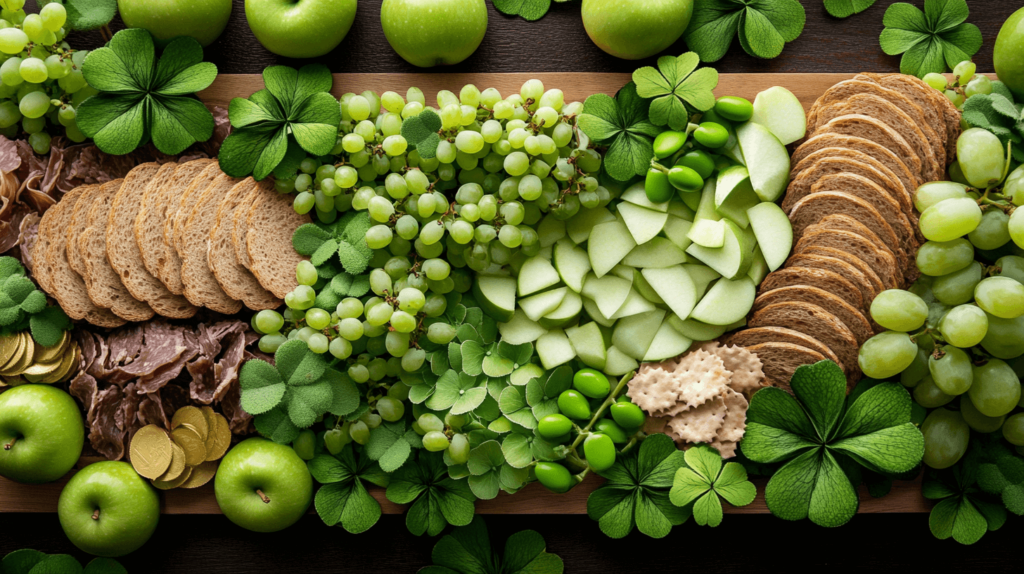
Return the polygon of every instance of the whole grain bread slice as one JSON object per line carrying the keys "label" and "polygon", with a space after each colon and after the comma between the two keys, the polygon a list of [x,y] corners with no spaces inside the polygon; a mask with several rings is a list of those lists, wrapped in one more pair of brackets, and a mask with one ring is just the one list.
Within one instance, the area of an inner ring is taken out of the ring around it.
{"label": "whole grain bread slice", "polygon": [[[795,371],[801,366],[816,363],[827,359],[824,355],[807,347],[785,342],[767,342],[746,347],[747,351],[753,353],[760,359],[767,384],[784,390],[792,394],[790,382]],[[848,377],[848,390],[850,385]]]}
{"label": "whole grain bread slice", "polygon": [[208,256],[208,264],[221,287],[230,298],[241,300],[249,308],[254,310],[273,309],[279,307],[283,302],[261,286],[252,273],[239,263],[232,239],[232,234],[235,223],[235,211],[243,205],[248,206],[251,202],[251,198],[262,191],[273,191],[273,182],[267,179],[255,185],[250,179],[233,187],[223,197],[216,209],[216,220],[210,235],[210,246]]}
{"label": "whole grain bread slice", "polygon": [[903,283],[903,274],[896,259],[888,252],[878,247],[869,240],[853,232],[835,229],[820,229],[805,232],[794,247],[794,253],[801,253],[807,248],[811,246],[829,247],[850,253],[858,257],[876,271],[878,275],[889,287],[894,288]]}
{"label": "whole grain bread slice", "polygon": [[824,133],[834,133],[859,137],[873,141],[891,150],[899,157],[924,181],[928,181],[927,172],[922,159],[912,145],[896,131],[887,125],[883,121],[872,117],[859,114],[852,114],[834,118],[820,127],[812,136]]}
{"label": "whole grain bread slice", "polygon": [[[791,255],[785,265],[788,269],[781,269],[773,273],[787,272],[789,267],[798,268],[807,268],[825,270],[838,274],[846,279],[858,289],[861,295],[862,307],[867,312],[871,302],[883,289],[878,288],[856,267],[841,259],[821,255],[800,253]],[[762,289],[768,289],[763,282]],[[766,279],[770,278],[772,273]]]}
{"label": "whole grain bread slice", "polygon": [[125,320],[113,314],[110,310],[98,307],[89,299],[83,279],[70,267],[67,256],[67,245],[65,234],[79,200],[86,191],[96,186],[83,186],[74,189],[63,196],[60,202],[48,209],[39,225],[39,237],[47,238],[48,247],[42,258],[35,258],[36,267],[45,266],[53,289],[52,295],[69,317],[75,320],[85,320],[97,326],[112,328],[125,324]]}
{"label": "whole grain bread slice", "polygon": [[[808,227],[805,233],[820,230],[842,230],[854,233],[868,240],[874,245],[893,255],[899,261],[904,262],[903,273],[905,280],[909,281],[916,280],[919,273],[913,260],[908,257],[898,248],[893,250],[865,226],[852,217],[842,214],[833,214],[823,219],[818,223]],[[867,269],[873,273],[876,272],[865,265]]]}
{"label": "whole grain bread slice", "polygon": [[854,335],[837,317],[818,305],[795,301],[788,301],[768,305],[755,312],[748,321],[749,327],[779,327],[788,328],[814,337],[830,348],[841,360],[848,369],[847,379],[849,383],[855,383],[860,377],[858,362],[858,343]]}
{"label": "whole grain bread slice", "polygon": [[176,275],[179,279],[178,285],[168,285],[165,279],[171,276],[162,269],[172,257],[180,265],[176,252],[164,242],[164,231],[169,207],[176,204],[182,194],[203,169],[217,161],[210,159],[197,159],[182,164],[178,164],[172,175],[163,186],[149,186],[144,193],[134,225],[133,231],[140,250],[143,263],[147,271],[162,282],[168,290],[177,295],[182,293],[184,287],[180,283],[180,270]]}
{"label": "whole grain bread slice", "polygon": [[[50,242],[54,239],[47,234],[42,233],[43,225],[43,219],[41,219],[37,226],[37,233],[35,241],[31,248],[31,255],[32,261],[37,263],[32,265],[31,274],[37,285],[45,292],[52,295],[54,290],[51,280],[49,267],[47,265],[38,263],[44,260],[49,248]],[[48,212],[54,208],[52,205],[47,211]],[[4,205],[6,208],[7,202],[5,197]],[[42,217],[46,218],[46,211]]]}
{"label": "whole grain bread slice", "polygon": [[237,207],[233,215],[232,242],[238,262],[244,268],[251,271],[251,262],[249,256],[247,245],[246,236],[248,225],[247,221],[249,210],[256,198],[263,194],[258,190],[244,199],[242,204]]}
{"label": "whole grain bread slice", "polygon": [[810,165],[818,158],[831,156],[846,157],[870,164],[877,169],[900,180],[909,197],[920,186],[921,182],[918,175],[912,172],[905,162],[890,150],[870,140],[858,137],[831,133],[824,133],[806,140],[793,152],[791,178]]}
{"label": "whole grain bread slice", "polygon": [[148,188],[163,189],[173,176],[178,164],[172,162],[161,165],[154,163],[144,163],[134,168],[126,175],[125,180],[113,200],[106,230],[107,258],[132,296],[149,304],[156,313],[165,317],[182,319],[194,316],[198,309],[182,296],[173,294],[144,267],[140,246],[134,232],[140,205]]}
{"label": "whole grain bread slice", "polygon": [[845,372],[846,368],[832,350],[816,339],[803,333],[789,329],[778,327],[761,327],[742,330],[726,336],[722,341],[723,345],[736,345],[744,347],[773,342],[786,343],[802,346],[821,354],[827,359],[837,363]]}
{"label": "whole grain bread slice", "polygon": [[823,191],[841,191],[855,194],[872,204],[901,236],[910,232],[914,237],[914,241],[919,244],[925,240],[917,230],[918,219],[912,205],[904,206],[896,199],[904,197],[901,193],[879,184],[861,175],[854,173],[841,173],[823,177],[813,184],[810,192],[815,193]]}
{"label": "whole grain bread slice", "polygon": [[109,309],[116,315],[128,321],[145,321],[155,316],[152,308],[144,302],[133,298],[107,259],[106,231],[111,205],[116,194],[124,180],[118,179],[102,185],[90,208],[88,216],[88,227],[83,231],[78,239],[78,248],[82,256],[88,279],[86,283],[88,296],[97,306]]}
{"label": "whole grain bread slice", "polygon": [[300,215],[294,211],[292,197],[274,192],[272,188],[260,187],[252,204],[247,211],[245,239],[251,270],[261,285],[277,297],[282,299],[298,285],[294,271],[299,262],[309,259],[296,253],[292,243],[292,236],[298,227],[311,222],[309,215]]}
{"label": "whole grain bread slice", "polygon": [[796,285],[805,285],[820,288],[836,295],[854,307],[859,309],[866,310],[862,292],[854,283],[836,271],[827,268],[805,267],[794,266],[782,268],[767,275],[759,287],[759,293]]}
{"label": "whole grain bread slice", "polygon": [[753,308],[754,312],[775,303],[796,301],[814,304],[828,311],[842,322],[851,332],[855,337],[859,346],[875,334],[870,324],[861,311],[847,303],[837,296],[819,288],[808,286],[790,286],[761,292],[755,300]]}
{"label": "whole grain bread slice", "polygon": [[78,246],[78,239],[88,226],[90,209],[96,197],[101,195],[101,185],[87,187],[74,206],[73,213],[66,231],[65,245],[67,257],[70,267],[87,282],[89,280],[86,272],[84,260]]}
{"label": "whole grain bread slice", "polygon": [[828,247],[819,245],[809,245],[800,251],[800,255],[815,255],[838,259],[843,261],[851,265],[864,276],[870,284],[874,293],[879,293],[889,288],[895,288],[891,285],[895,283],[895,279],[890,277],[883,281],[879,274],[860,258],[852,253],[832,247]]}
{"label": "whole grain bread slice", "polygon": [[956,158],[956,144],[961,131],[960,120],[961,114],[945,95],[915,76],[899,74],[890,74],[877,77],[877,81],[884,87],[900,92],[917,103],[928,113],[925,103],[927,100],[940,116],[946,132],[946,161],[948,165]]}
{"label": "whole grain bread slice", "polygon": [[181,278],[181,258],[179,254],[176,236],[176,227],[179,216],[186,218],[194,203],[188,199],[194,195],[197,199],[211,182],[222,173],[219,168],[219,164],[215,162],[207,165],[188,185],[180,195],[177,201],[169,201],[167,208],[164,230],[164,243],[166,247],[166,263],[160,268],[160,279],[171,292],[177,294],[184,294],[184,284]]}
{"label": "whole grain bread slice", "polygon": [[811,194],[799,200],[793,207],[789,214],[795,238],[799,238],[807,227],[821,221],[824,217],[838,213],[847,214],[863,224],[885,242],[891,245],[895,245],[907,252],[915,252],[914,244],[906,245],[887,222],[872,205],[857,196],[837,191],[826,191]]}
{"label": "whole grain bread slice", "polygon": [[232,298],[224,291],[214,275],[208,260],[211,232],[216,221],[217,207],[224,195],[237,185],[244,185],[250,188],[255,184],[250,178],[241,182],[223,173],[211,183],[196,202],[180,230],[181,236],[180,241],[182,249],[179,253],[182,260],[181,276],[185,286],[185,296],[195,305],[209,308],[220,313],[231,314],[237,313],[242,308],[242,302]]}
{"label": "whole grain bread slice", "polygon": [[[865,152],[848,148],[826,147],[806,155],[797,163],[791,171],[791,180],[799,176],[802,172],[815,165],[817,161],[827,158],[840,158],[849,159],[872,168],[878,173],[871,178],[888,191],[899,204],[903,212],[910,218],[914,215],[913,194],[919,185],[916,178],[906,180],[906,174],[898,173],[892,170],[890,166]],[[889,151],[869,141],[874,147],[872,149],[892,155]],[[822,137],[846,137],[829,134]],[[902,164],[902,169],[907,169],[901,161],[897,167]],[[900,185],[891,185],[898,181]]]}

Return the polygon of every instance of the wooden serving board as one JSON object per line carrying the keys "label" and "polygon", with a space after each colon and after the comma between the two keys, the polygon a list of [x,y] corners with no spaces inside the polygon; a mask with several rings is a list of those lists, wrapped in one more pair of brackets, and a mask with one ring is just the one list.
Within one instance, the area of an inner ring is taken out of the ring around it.
{"label": "wooden serving board", "polygon": [[[334,75],[333,95],[340,97],[343,93],[373,90],[379,94],[391,90],[404,95],[409,87],[415,86],[423,91],[429,104],[436,105],[435,94],[441,90],[459,91],[465,84],[472,83],[481,89],[494,87],[504,95],[517,93],[524,82],[534,78],[542,80],[547,88],[556,87],[563,90],[566,102],[581,101],[593,93],[613,94],[632,79],[630,74],[612,73],[427,73],[405,74],[356,73]],[[512,497],[502,493],[495,500],[477,502],[476,511],[482,514],[586,514],[586,499],[603,481],[598,477],[592,476],[567,494],[557,495],[534,483]],[[753,99],[758,92],[776,85],[784,86],[795,94],[806,109],[832,85],[850,78],[851,74],[790,74],[722,74],[715,92],[717,96],[732,95]],[[45,485],[22,485],[0,478],[0,513],[56,513],[59,495],[70,476],[57,482]],[[920,513],[930,511],[931,505],[921,494],[921,478],[913,481],[895,483],[890,494],[881,499],[872,498],[863,486],[860,490],[860,513]],[[195,490],[172,490],[161,495],[164,514],[219,514],[212,483]],[[225,106],[235,97],[246,97],[265,86],[259,74],[220,74],[210,88],[198,93],[205,102]],[[754,480],[758,490],[757,499],[748,507],[734,508],[726,504],[725,512],[735,514],[768,514],[764,499],[765,480]],[[383,489],[373,488],[371,492],[387,514],[401,514],[406,508],[386,500]],[[82,458],[79,468],[97,460]]]}

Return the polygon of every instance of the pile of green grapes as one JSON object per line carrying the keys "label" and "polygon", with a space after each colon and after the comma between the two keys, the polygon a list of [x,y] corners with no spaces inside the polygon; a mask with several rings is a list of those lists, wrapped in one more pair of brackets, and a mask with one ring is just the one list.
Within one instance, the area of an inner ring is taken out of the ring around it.
{"label": "pile of green grapes", "polygon": [[88,51],[74,50],[64,41],[65,33],[64,26],[67,16],[64,6],[55,2],[48,3],[38,14],[26,14],[23,9],[26,0],[0,0],[0,114],[0,134],[11,138],[27,132],[29,142],[36,153],[45,154],[49,152],[52,135],[65,134],[72,142],[83,142],[86,138],[76,124],[76,107],[97,91],[88,86],[80,70]]}

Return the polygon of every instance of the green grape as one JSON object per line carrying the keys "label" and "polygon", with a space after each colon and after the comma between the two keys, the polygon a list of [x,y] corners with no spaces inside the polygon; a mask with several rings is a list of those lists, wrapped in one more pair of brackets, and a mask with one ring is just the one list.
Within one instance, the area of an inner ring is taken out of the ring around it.
{"label": "green grape", "polygon": [[4,61],[0,68],[0,79],[6,86],[18,86],[24,82],[20,72],[20,67],[23,60],[15,56]]}
{"label": "green grape", "polygon": [[966,392],[971,388],[973,381],[972,368],[969,356],[962,350],[951,345],[947,345],[936,349],[934,353],[930,356],[928,366],[933,382],[944,394],[954,396],[960,395]]}
{"label": "green grape", "polygon": [[317,308],[312,308],[306,311],[305,318],[307,325],[312,328],[319,331],[324,329],[331,323],[331,316],[327,311]]}
{"label": "green grape", "polygon": [[388,199],[380,196],[375,196],[368,202],[368,212],[372,220],[382,223],[388,222],[395,212],[394,207]]}
{"label": "green grape", "polygon": [[986,76],[982,75],[976,77],[968,83],[965,89],[965,95],[969,98],[978,95],[987,95],[992,93],[992,81]]}
{"label": "green grape", "polygon": [[326,336],[320,333],[313,333],[308,339],[307,343],[310,350],[317,354],[323,354],[327,352],[329,348],[329,341]]}
{"label": "green grape", "polygon": [[19,104],[20,111],[23,116],[31,118],[39,118],[45,115],[50,107],[50,98],[43,92],[32,92],[25,95],[21,100]]}
{"label": "green grape", "polygon": [[925,75],[923,79],[929,86],[939,91],[945,91],[947,84],[946,77],[942,74],[933,72]]}
{"label": "green grape", "polygon": [[434,323],[427,329],[427,337],[430,342],[437,344],[446,344],[453,340],[456,334],[456,329],[451,325],[443,323]]}
{"label": "green grape", "polygon": [[342,338],[336,338],[329,343],[329,350],[331,355],[338,359],[345,359],[352,355],[353,349],[352,344],[348,341]]}
{"label": "green grape", "polygon": [[17,105],[12,100],[5,100],[0,105],[0,128],[7,128],[16,125],[22,118],[21,112]]}
{"label": "green grape", "polygon": [[470,452],[470,442],[465,434],[455,434],[451,440],[451,444],[448,448],[447,452],[448,456],[454,464],[464,464],[469,460]]}
{"label": "green grape", "polygon": [[1011,240],[1008,228],[1009,216],[999,209],[990,209],[984,212],[981,222],[977,228],[968,235],[971,243],[980,250],[993,250],[1003,246]]}
{"label": "green grape", "polygon": [[56,2],[51,2],[42,8],[39,15],[44,28],[55,33],[63,27],[67,19],[67,14],[64,6]]}
{"label": "green grape", "polygon": [[897,289],[891,289],[882,292],[871,302],[870,313],[873,319],[880,325],[890,330],[908,332],[921,328],[928,316],[928,305],[918,296],[910,292]]}
{"label": "green grape", "polygon": [[356,122],[364,120],[370,117],[370,103],[366,98],[360,95],[357,95],[350,98],[347,105],[348,113]]}
{"label": "green grape", "polygon": [[931,468],[940,469],[948,468],[955,464],[965,453],[969,444],[970,430],[961,413],[942,408],[938,408],[930,413],[921,426],[921,430],[924,437],[924,455],[923,462]]}
{"label": "green grape", "polygon": [[[330,454],[335,456],[341,453],[345,446],[351,442],[351,438],[346,427],[330,429],[324,434],[324,443],[325,447]],[[350,423],[345,424],[350,426]]]}
{"label": "green grape", "polygon": [[1008,277],[989,277],[980,281],[975,288],[974,297],[979,307],[991,315],[1004,319],[1013,319],[1024,315],[1024,285],[1015,280]]}
{"label": "green grape", "polygon": [[340,336],[349,341],[356,341],[362,337],[364,333],[363,323],[355,318],[345,318],[340,321],[337,327]]}
{"label": "green grape", "polygon": [[308,342],[310,337],[318,333],[310,327],[302,327],[298,332],[297,338],[304,342]]}
{"label": "green grape", "polygon": [[914,203],[918,211],[923,212],[932,206],[945,199],[957,199],[968,198],[967,191],[968,188],[963,184],[950,181],[945,181],[941,182],[933,182],[927,183],[919,187],[914,196]]}
{"label": "green grape", "polygon": [[1006,418],[1005,416],[993,417],[989,417],[977,410],[969,396],[963,396],[960,401],[960,411],[966,423],[974,430],[984,433],[990,433],[1000,430]]}
{"label": "green grape", "polygon": [[353,442],[361,445],[365,445],[369,441],[370,435],[369,429],[366,423],[361,420],[352,423],[349,429],[349,435]]}
{"label": "green grape", "polygon": [[277,333],[271,333],[261,337],[258,344],[260,350],[265,353],[275,353],[279,347],[287,341],[286,337]]}
{"label": "green grape", "polygon": [[975,305],[964,304],[953,308],[942,318],[939,324],[939,329],[944,339],[950,344],[960,348],[969,348],[981,343],[988,331],[988,319],[986,313]]}
{"label": "green grape", "polygon": [[974,297],[975,288],[982,279],[983,269],[979,262],[974,262],[962,270],[936,278],[932,284],[932,292],[938,301],[947,305],[960,305],[971,301]]}
{"label": "green grape", "polygon": [[366,231],[366,244],[372,249],[381,249],[387,247],[391,242],[393,238],[393,232],[387,225],[375,225]]}
{"label": "green grape", "polygon": [[391,318],[391,326],[399,333],[411,333],[416,327],[416,321],[414,317],[407,312],[399,310],[394,312]]}
{"label": "green grape", "polygon": [[27,14],[22,24],[22,29],[28,37],[30,41],[39,41],[42,39],[44,28],[41,16],[38,14]]}
{"label": "green grape", "polygon": [[982,128],[971,128],[962,133],[957,142],[957,153],[959,164],[967,181],[974,187],[983,189],[1001,182],[1005,163],[1005,149],[997,136]]}
{"label": "green grape", "polygon": [[405,107],[405,99],[399,94],[392,91],[386,91],[381,96],[381,104],[387,112],[398,113]]}
{"label": "green grape", "polygon": [[999,258],[995,263],[996,270],[994,274],[998,276],[1002,276],[1011,278],[1019,282],[1024,283],[1024,257],[1010,255]]}
{"label": "green grape", "polygon": [[315,447],[316,435],[313,430],[306,429],[300,432],[298,437],[293,441],[292,446],[295,453],[304,461],[309,461],[313,459],[315,455]]}
{"label": "green grape", "polygon": [[1003,194],[1011,199],[1009,200],[1016,206],[1024,205],[1024,166],[1019,166],[1009,174],[1004,183]]}
{"label": "green grape", "polygon": [[522,241],[522,232],[514,225],[509,224],[502,226],[498,234],[498,239],[500,244],[511,249],[519,247]]}
{"label": "green grape", "polygon": [[974,260],[975,249],[971,242],[963,238],[957,238],[950,241],[944,242],[928,241],[921,246],[916,257],[916,263],[919,270],[926,275],[938,277],[958,271],[970,265]]}
{"label": "green grape", "polygon": [[972,198],[953,198],[943,200],[926,209],[921,215],[919,224],[921,231],[925,238],[934,241],[949,241],[968,234],[975,230],[981,222],[982,214],[980,207]]}
{"label": "green grape", "polygon": [[1008,231],[1012,240],[1016,246],[1024,249],[1024,209],[1016,209],[1011,215],[1008,222]]}
{"label": "green grape", "polygon": [[74,69],[67,75],[57,80],[59,86],[67,93],[75,95],[72,102],[76,107],[80,105],[84,99],[96,93],[87,83],[81,71],[80,64],[78,69]]}
{"label": "green grape", "polygon": [[284,324],[284,319],[278,311],[270,310],[263,310],[254,315],[254,325],[257,331],[264,334],[271,334],[280,331]]}
{"label": "green grape", "polygon": [[1002,426],[1002,433],[1005,439],[1012,444],[1019,447],[1024,445],[1024,413],[1018,413],[1006,418]]}
{"label": "green grape", "polygon": [[976,70],[976,65],[969,60],[959,62],[953,69],[953,72],[956,77],[957,83],[961,86],[967,85],[974,77]]}
{"label": "green grape", "polygon": [[408,143],[406,139],[400,135],[391,135],[386,137],[382,143],[382,148],[385,153],[390,156],[399,156],[405,153],[408,147]]}
{"label": "green grape", "polygon": [[64,59],[60,56],[55,54],[48,57],[44,61],[48,76],[51,79],[58,79],[67,76],[72,70],[72,63],[70,59]]}
{"label": "green grape", "polygon": [[442,432],[434,431],[430,431],[424,435],[422,442],[425,449],[430,452],[440,452],[449,448],[450,444],[449,440]]}
{"label": "green grape", "polygon": [[313,286],[317,282],[318,278],[316,267],[309,260],[303,260],[298,263],[296,267],[296,278],[299,285]]}
{"label": "green grape", "polygon": [[867,340],[860,349],[858,359],[859,365],[864,374],[872,378],[885,379],[896,375],[911,365],[917,353],[917,345],[906,334],[893,331],[888,331],[878,334]]}
{"label": "green grape", "polygon": [[401,369],[407,372],[417,372],[423,365],[426,358],[426,352],[421,349],[409,349],[401,359]]}
{"label": "green grape", "polygon": [[398,299],[399,307],[402,311],[413,312],[417,311],[422,308],[425,303],[425,297],[422,291],[410,287],[402,290],[398,295]]}
{"label": "green grape", "polygon": [[[368,412],[358,419],[367,424],[368,428],[373,429],[379,427],[383,419],[378,413]],[[369,361],[368,357],[366,360]]]}
{"label": "green grape", "polygon": [[964,103],[965,97],[956,91],[950,89],[946,89],[944,93],[946,97],[953,105],[959,109]]}
{"label": "green grape", "polygon": [[43,155],[49,153],[52,138],[47,132],[38,132],[30,135],[28,139],[30,145],[37,154]]}
{"label": "green grape", "polygon": [[926,408],[936,408],[952,402],[956,397],[944,393],[935,384],[930,374],[925,376],[913,390],[913,397],[915,402]]}
{"label": "green grape", "polygon": [[997,358],[1006,360],[1016,358],[1024,354],[1024,316],[1011,319],[1004,319],[988,314],[989,329],[981,343],[985,351]]}
{"label": "green grape", "polygon": [[424,434],[427,432],[440,432],[444,430],[445,425],[443,421],[433,413],[424,413],[417,418],[417,422],[419,426],[424,432],[419,434]]}
{"label": "green grape", "polygon": [[450,274],[451,269],[449,263],[441,259],[428,259],[430,260],[424,261],[421,268],[426,275],[428,279],[435,281],[441,281],[448,277]]}
{"label": "green grape", "polygon": [[37,84],[44,82],[49,78],[46,63],[41,59],[33,57],[29,57],[21,61],[19,71],[23,79],[27,82]]}
{"label": "green grape", "polygon": [[369,381],[370,377],[368,368],[362,364],[354,364],[349,367],[347,373],[353,381],[360,384]]}
{"label": "green grape", "polygon": [[999,417],[1010,413],[1017,405],[1021,398],[1021,386],[1018,378],[1011,367],[1004,361],[997,359],[990,359],[984,364],[973,368],[974,383],[968,392],[971,400],[981,414],[991,417]]}
{"label": "green grape", "polygon": [[390,331],[386,334],[385,345],[386,350],[394,357],[403,357],[410,350],[410,334],[406,332],[400,332],[396,331]]}
{"label": "green grape", "polygon": [[382,419],[388,422],[394,422],[399,420],[404,416],[405,410],[404,402],[385,395],[377,401],[376,408]]}
{"label": "green grape", "polygon": [[45,117],[40,118],[22,118],[22,129],[29,134],[34,134],[42,131],[47,126],[47,121]]}
{"label": "green grape", "polygon": [[315,198],[314,194],[307,192],[301,192],[296,195],[293,201],[293,208],[295,212],[301,215],[309,213],[315,205]]}
{"label": "green grape", "polygon": [[915,357],[911,364],[900,373],[900,381],[903,386],[908,388],[912,388],[917,386],[925,376],[929,374],[928,363],[928,354],[923,350],[919,348]]}

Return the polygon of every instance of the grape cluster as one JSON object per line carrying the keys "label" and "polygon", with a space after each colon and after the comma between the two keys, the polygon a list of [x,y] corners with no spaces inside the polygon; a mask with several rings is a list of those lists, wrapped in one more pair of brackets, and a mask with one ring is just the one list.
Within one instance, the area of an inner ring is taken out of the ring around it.
{"label": "grape cluster", "polygon": [[0,134],[11,138],[23,132],[28,134],[28,141],[36,153],[44,154],[49,152],[52,134],[57,126],[63,127],[63,133],[73,142],[83,142],[86,138],[76,124],[76,107],[97,91],[87,85],[80,69],[88,51],[72,49],[64,39],[67,14],[64,6],[56,2],[49,3],[37,14],[26,14],[23,9],[25,0],[0,0],[0,113]]}
{"label": "grape cluster", "polygon": [[929,73],[922,79],[933,88],[942,92],[958,109],[962,109],[967,98],[976,95],[986,95],[992,93],[992,83],[989,77],[985,75],[975,75],[976,65],[968,60],[955,65],[953,72],[955,78],[953,82],[949,83],[944,75],[939,73]]}

